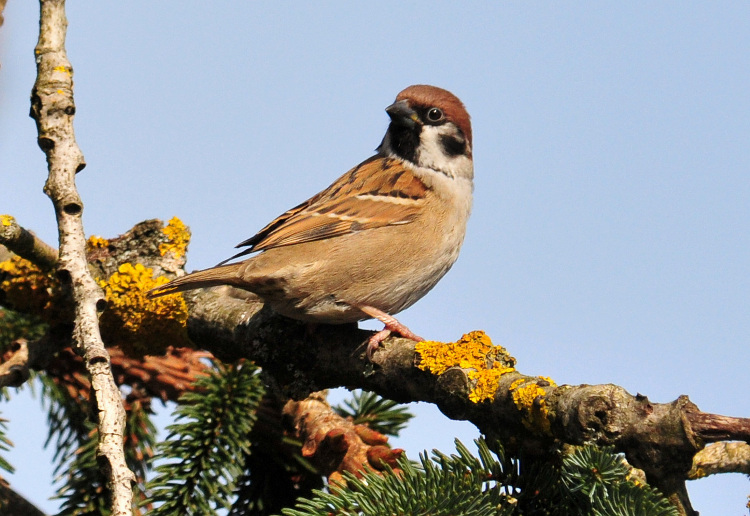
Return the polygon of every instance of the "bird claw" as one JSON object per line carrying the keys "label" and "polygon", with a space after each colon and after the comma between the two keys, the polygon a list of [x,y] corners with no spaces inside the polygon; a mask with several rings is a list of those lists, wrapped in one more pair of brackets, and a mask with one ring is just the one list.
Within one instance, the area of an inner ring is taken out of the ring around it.
{"label": "bird claw", "polygon": [[425,340],[414,333],[407,327],[401,323],[392,316],[375,308],[367,306],[361,306],[360,309],[368,315],[379,320],[384,323],[385,328],[369,338],[366,352],[367,358],[372,362],[373,355],[379,346],[381,342],[393,333],[400,335],[402,337],[419,342]]}
{"label": "bird claw", "polygon": [[368,342],[366,350],[366,355],[369,361],[372,361],[373,355],[379,346],[381,342],[387,338],[392,332],[387,328],[382,330],[371,336]]}

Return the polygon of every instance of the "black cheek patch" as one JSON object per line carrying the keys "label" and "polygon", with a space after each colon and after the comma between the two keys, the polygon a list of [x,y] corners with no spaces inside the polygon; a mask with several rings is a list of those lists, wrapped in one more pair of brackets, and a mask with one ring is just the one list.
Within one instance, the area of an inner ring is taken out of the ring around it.
{"label": "black cheek patch", "polygon": [[466,144],[465,140],[457,138],[453,136],[447,135],[440,135],[440,142],[446,154],[450,156],[454,156],[463,155],[466,149]]}

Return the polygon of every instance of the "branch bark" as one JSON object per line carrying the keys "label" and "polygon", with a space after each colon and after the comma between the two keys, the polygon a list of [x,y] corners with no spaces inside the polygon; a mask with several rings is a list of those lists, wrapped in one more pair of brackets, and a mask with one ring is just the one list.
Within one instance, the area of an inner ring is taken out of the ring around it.
{"label": "branch bark", "polygon": [[8,215],[0,215],[0,243],[14,253],[30,261],[38,266],[41,270],[46,271],[52,270],[56,265],[58,258],[58,251],[40,239],[33,233],[20,226],[14,218]]}
{"label": "branch bark", "polygon": [[692,468],[688,475],[690,479],[696,479],[715,474],[724,473],[742,473],[746,475],[750,475],[750,445],[745,442],[718,442],[709,445],[695,455]]}
{"label": "branch bark", "polygon": [[67,25],[64,0],[41,0],[40,33],[35,52],[37,67],[37,78],[31,94],[31,114],[37,125],[39,146],[46,154],[49,174],[44,190],[52,201],[56,212],[60,244],[57,276],[65,288],[70,289],[75,309],[75,324],[73,338],[77,351],[82,354],[91,377],[98,410],[99,440],[97,458],[108,479],[112,500],[112,515],[125,516],[132,513],[132,483],[135,477],[126,465],[123,447],[125,416],[121,394],[114,381],[110,366],[109,356],[103,345],[98,326],[98,307],[105,306],[102,293],[88,270],[82,217],[83,205],[75,186],[75,175],[85,167],[84,158],[75,140],[73,125],[75,110],[73,95],[72,67],[66,55],[65,44]]}

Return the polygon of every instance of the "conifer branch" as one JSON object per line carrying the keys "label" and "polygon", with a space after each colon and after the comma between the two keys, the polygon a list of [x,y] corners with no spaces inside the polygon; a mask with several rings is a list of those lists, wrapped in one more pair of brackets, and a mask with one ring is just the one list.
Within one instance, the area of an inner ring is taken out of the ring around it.
{"label": "conifer branch", "polygon": [[148,483],[150,493],[147,503],[158,504],[150,513],[158,516],[215,515],[218,509],[231,509],[230,500],[244,467],[242,460],[250,451],[249,435],[257,418],[256,411],[264,391],[255,367],[246,362],[228,367],[220,366],[213,374],[200,378],[197,388],[200,392],[189,392],[182,396],[176,414],[176,423],[169,426],[167,440],[159,444],[160,458],[163,462],[156,467],[157,476]]}

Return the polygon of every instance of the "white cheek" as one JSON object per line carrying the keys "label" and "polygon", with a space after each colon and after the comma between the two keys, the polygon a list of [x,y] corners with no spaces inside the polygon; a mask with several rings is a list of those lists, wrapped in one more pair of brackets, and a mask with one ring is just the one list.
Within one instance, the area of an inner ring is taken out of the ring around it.
{"label": "white cheek", "polygon": [[473,179],[473,162],[467,155],[458,155],[452,156],[445,153],[445,150],[441,142],[441,137],[451,135],[455,135],[457,130],[451,122],[443,125],[435,126],[427,125],[423,126],[420,136],[420,145],[417,154],[416,159],[418,166],[429,168],[440,171],[454,177],[461,177],[469,179]]}

